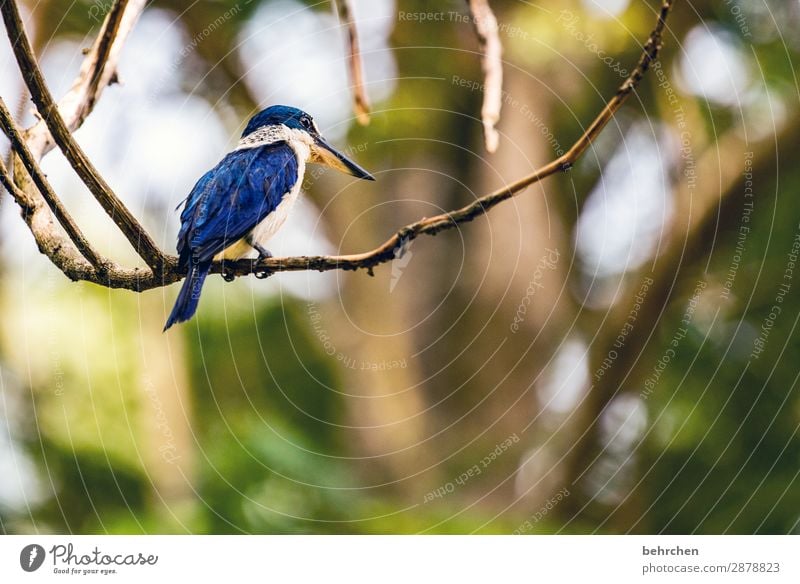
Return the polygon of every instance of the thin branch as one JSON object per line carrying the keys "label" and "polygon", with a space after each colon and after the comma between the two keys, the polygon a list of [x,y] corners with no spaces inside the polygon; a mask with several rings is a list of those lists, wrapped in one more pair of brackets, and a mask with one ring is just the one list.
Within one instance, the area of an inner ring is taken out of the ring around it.
{"label": "thin branch", "polygon": [[347,27],[348,37],[348,59],[349,69],[353,91],[353,107],[356,118],[360,124],[365,125],[369,123],[370,106],[364,85],[363,66],[357,29],[350,0],[335,0],[334,3],[337,10],[340,22]]}
{"label": "thin branch", "polygon": [[[266,259],[262,261],[240,260],[224,264],[217,262],[212,266],[212,272],[238,276],[248,275],[265,276],[276,272],[311,270],[324,271],[336,269],[353,270],[364,268],[371,273],[373,267],[396,259],[398,250],[405,249],[408,243],[422,234],[432,235],[470,221],[486,213],[494,206],[520,193],[527,187],[551,175],[568,170],[591,144],[634,89],[657,56],[666,20],[675,0],[663,0],[657,23],[644,46],[642,55],[636,67],[617,92],[583,134],[565,154],[530,174],[457,210],[420,220],[402,228],[380,246],[365,253],[340,256],[308,256]],[[161,270],[129,269],[111,265],[103,275],[91,269],[81,270],[77,267],[67,266],[72,269],[68,276],[97,283],[109,287],[141,291],[170,284],[181,280],[186,275],[178,267],[175,256],[162,256],[163,265]],[[5,17],[9,0],[0,0]],[[48,254],[57,266],[66,272],[65,267]]]}
{"label": "thin branch", "polygon": [[483,103],[481,111],[484,133],[485,145],[488,152],[493,153],[497,150],[499,143],[499,135],[496,129],[496,125],[499,121],[502,102],[502,83],[503,79],[502,60],[502,45],[500,40],[497,20],[487,0],[467,0],[482,53],[481,63],[484,76],[484,81]]}
{"label": "thin branch", "polygon": [[395,259],[395,252],[420,235],[435,235],[441,231],[453,228],[488,212],[491,208],[523,191],[527,187],[558,172],[569,170],[591,144],[633,91],[656,58],[661,47],[663,30],[674,0],[663,0],[657,23],[643,47],[643,53],[631,74],[622,84],[615,95],[592,122],[582,135],[565,154],[528,175],[494,192],[480,198],[465,207],[429,218],[425,218],[402,228],[380,246],[371,251],[355,255],[337,256],[321,256],[267,259],[256,265],[254,270],[250,262],[241,261],[230,264],[233,274],[239,275],[261,270],[269,272],[302,270],[309,269],[324,271],[334,269],[371,269],[375,266]]}
{"label": "thin branch", "polygon": [[[20,158],[42,196],[77,249],[89,262],[96,269],[100,269],[107,263],[94,249],[63,206],[39,167],[23,139],[10,113],[1,97],[0,100],[0,127],[10,140],[12,149]],[[14,184],[4,164],[2,164],[0,181],[22,208],[25,214],[34,210],[35,205],[28,195]],[[33,233],[38,240],[43,234]]]}
{"label": "thin branch", "polygon": [[[117,0],[107,14],[98,36],[83,62],[79,73],[71,88],[58,103],[58,109],[71,133],[76,131],[91,112],[105,87],[116,80],[117,63],[124,43],[138,20],[144,8],[146,0]],[[44,120],[40,119],[31,127],[25,131],[24,136],[29,148],[38,160],[53,148],[55,144]]]}
{"label": "thin branch", "polygon": [[0,7],[10,39],[14,39],[13,48],[18,63],[33,100],[52,135],[55,141],[76,172],[111,218],[151,269],[159,272],[165,260],[164,256],[150,236],[100,175],[81,148],[75,141],[59,112],[56,104],[48,88],[34,55],[17,7],[13,0],[0,0]]}
{"label": "thin branch", "polygon": [[657,24],[643,47],[643,52],[636,66],[629,77],[625,80],[618,90],[617,93],[590,125],[586,131],[564,156],[573,163],[590,145],[604,127],[610,121],[629,95],[637,86],[652,63],[656,59],[661,47],[663,31],[666,23],[666,19],[675,0],[663,0],[659,13]]}

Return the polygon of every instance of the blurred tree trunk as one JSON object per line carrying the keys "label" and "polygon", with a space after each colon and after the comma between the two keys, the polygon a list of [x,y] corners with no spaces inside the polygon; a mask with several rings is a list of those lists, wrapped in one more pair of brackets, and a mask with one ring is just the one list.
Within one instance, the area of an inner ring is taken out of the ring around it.
{"label": "blurred tree trunk", "polygon": [[[664,348],[656,334],[670,303],[683,303],[691,296],[695,281],[706,277],[704,268],[696,265],[699,260],[707,259],[718,234],[728,232],[722,222],[740,220],[741,200],[731,195],[741,187],[741,178],[744,166],[743,158],[745,151],[754,151],[752,172],[754,184],[767,184],[774,175],[780,151],[776,151],[774,139],[768,138],[757,144],[748,144],[741,139],[736,130],[732,130],[707,148],[698,158],[696,187],[692,193],[676,184],[677,207],[686,206],[691,195],[693,213],[675,217],[670,236],[670,243],[665,253],[658,257],[652,271],[654,283],[642,306],[640,316],[613,365],[595,385],[578,412],[580,422],[574,431],[578,437],[571,449],[567,462],[569,480],[579,484],[578,496],[570,497],[558,511],[566,517],[597,521],[598,517],[612,520],[614,533],[624,532],[641,519],[643,510],[637,507],[642,497],[631,497],[620,508],[606,508],[591,499],[594,494],[586,483],[586,477],[601,455],[602,446],[598,434],[600,418],[613,399],[627,392],[635,394],[642,390],[642,377]],[[600,368],[631,307],[633,294],[638,291],[639,279],[634,279],[626,290],[628,295],[618,302],[592,349],[591,372]],[[800,145],[799,117],[795,116],[776,138],[783,152],[794,152]]]}
{"label": "blurred tree trunk", "polygon": [[141,361],[139,385],[142,392],[139,426],[141,430],[137,435],[145,473],[151,484],[150,503],[152,516],[162,518],[165,526],[173,525],[172,531],[184,531],[187,517],[181,515],[182,511],[191,509],[191,504],[195,499],[195,491],[193,487],[195,442],[193,435],[191,413],[193,408],[188,375],[185,336],[180,334],[166,335],[161,333],[164,303],[161,290],[144,293],[141,297],[140,330]]}
{"label": "blurred tree trunk", "polygon": [[[537,394],[551,360],[572,327],[576,311],[567,282],[573,255],[569,231],[563,227],[558,199],[565,196],[560,176],[531,187],[465,229],[466,266],[447,308],[447,321],[459,320],[459,339],[475,339],[470,358],[458,360],[447,372],[453,386],[471,377],[463,392],[468,403],[487,400],[469,416],[475,430],[491,428],[492,441],[518,433],[523,446],[503,462],[509,475],[549,438],[542,422],[547,418]],[[555,133],[552,121],[552,92],[516,68],[507,67],[505,73],[506,102],[500,126],[502,145],[495,156],[482,154],[479,138],[476,134],[473,149],[488,159],[468,181],[478,193],[485,193],[522,176],[558,156],[530,117],[534,113]],[[519,508],[538,508],[555,491],[563,487],[563,478],[558,471],[544,476],[523,470],[494,494],[498,506],[525,494]],[[558,441],[550,441],[546,449],[557,452],[569,442],[565,435]],[[484,443],[483,450],[494,448],[492,443]]]}
{"label": "blurred tree trunk", "polygon": [[[338,353],[342,355],[343,402],[347,413],[347,423],[355,428],[353,439],[348,440],[355,456],[374,457],[364,461],[364,467],[371,480],[403,480],[434,464],[430,451],[419,446],[430,432],[422,381],[412,335],[401,333],[417,319],[411,297],[405,294],[390,294],[388,287],[390,267],[382,266],[376,269],[377,277],[371,278],[364,272],[340,276],[340,294],[324,304],[320,311],[330,324],[328,330],[336,331],[334,341]],[[341,196],[325,213],[326,227],[332,234],[333,241],[341,241],[343,233],[348,232],[343,250],[360,251],[372,248],[397,226],[385,215],[376,220],[374,214],[354,223],[355,218],[378,201],[380,194],[372,195],[373,203],[365,203],[364,198],[349,192]],[[380,192],[399,192],[393,177],[382,177]],[[409,481],[402,486],[404,491],[418,497],[419,481]],[[332,192],[322,183],[320,192]]]}

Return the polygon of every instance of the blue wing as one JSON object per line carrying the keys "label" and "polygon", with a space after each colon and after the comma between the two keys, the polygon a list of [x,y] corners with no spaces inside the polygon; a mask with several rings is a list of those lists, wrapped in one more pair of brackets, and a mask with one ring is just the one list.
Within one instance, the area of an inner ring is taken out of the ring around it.
{"label": "blue wing", "polygon": [[178,237],[178,250],[182,264],[186,265],[190,258],[200,262],[208,262],[217,254],[247,235],[250,231],[278,206],[284,195],[290,191],[298,179],[298,163],[295,153],[287,143],[281,142],[261,147],[230,152],[218,165],[201,177],[189,195],[180,219],[182,224]]}

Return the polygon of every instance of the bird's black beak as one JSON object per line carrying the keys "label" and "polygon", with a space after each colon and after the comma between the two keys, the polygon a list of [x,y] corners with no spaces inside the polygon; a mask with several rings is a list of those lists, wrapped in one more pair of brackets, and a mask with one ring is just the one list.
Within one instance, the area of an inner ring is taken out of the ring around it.
{"label": "bird's black beak", "polygon": [[332,167],[345,173],[361,179],[374,181],[375,179],[371,174],[337,150],[332,146],[321,136],[318,133],[314,138],[315,143],[312,149],[312,161]]}

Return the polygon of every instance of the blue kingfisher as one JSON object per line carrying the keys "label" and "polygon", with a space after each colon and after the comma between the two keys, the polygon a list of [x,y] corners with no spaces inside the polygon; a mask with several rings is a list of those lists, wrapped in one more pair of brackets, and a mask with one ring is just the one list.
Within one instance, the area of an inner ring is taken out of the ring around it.
{"label": "blue kingfisher", "polygon": [[307,161],[324,164],[361,179],[375,180],[373,176],[324,140],[311,116],[296,108],[277,105],[263,110],[250,119],[236,148],[225,156],[216,166],[201,177],[185,200],[178,239],[179,266],[188,273],[164,328],[165,332],[173,324],[189,320],[196,311],[204,281],[214,260],[231,260],[243,257],[255,250],[259,259],[272,256],[264,245],[284,223],[300,192]]}

